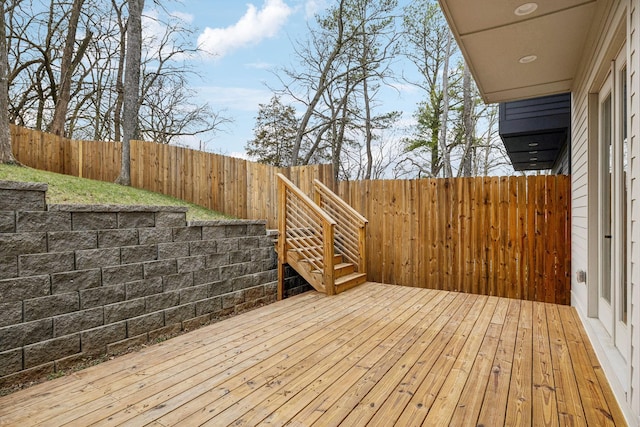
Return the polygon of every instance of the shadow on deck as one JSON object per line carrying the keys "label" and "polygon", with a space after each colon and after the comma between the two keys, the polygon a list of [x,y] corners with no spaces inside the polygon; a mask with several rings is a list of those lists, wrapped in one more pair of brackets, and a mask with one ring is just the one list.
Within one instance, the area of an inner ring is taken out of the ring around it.
{"label": "shadow on deck", "polygon": [[561,425],[625,425],[625,422],[574,309],[570,307],[501,298],[368,283],[332,297],[310,292],[269,305],[85,370],[0,398],[0,425],[87,425],[91,424],[112,425],[256,425],[261,423],[303,425],[457,425]]}

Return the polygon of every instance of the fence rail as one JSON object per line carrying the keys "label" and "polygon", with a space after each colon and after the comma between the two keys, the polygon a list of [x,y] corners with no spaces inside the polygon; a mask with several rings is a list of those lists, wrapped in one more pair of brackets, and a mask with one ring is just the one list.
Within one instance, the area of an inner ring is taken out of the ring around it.
{"label": "fence rail", "polygon": [[[235,158],[152,142],[131,141],[131,176],[132,186],[172,196],[233,216],[249,219],[266,219],[270,228],[277,228],[277,192],[276,175],[282,173],[307,194],[312,194],[314,178],[333,188],[333,174],[331,165],[315,165],[284,168],[278,168]],[[111,182],[118,177],[121,164],[121,144],[117,142],[105,142],[70,140],[55,135],[16,126],[11,126],[13,153],[21,163],[37,169]]]}
{"label": "fence rail", "polygon": [[368,277],[371,281],[565,304],[570,304],[570,176],[535,176],[531,177],[483,177],[473,178],[339,182],[338,194],[370,221],[367,231]]}

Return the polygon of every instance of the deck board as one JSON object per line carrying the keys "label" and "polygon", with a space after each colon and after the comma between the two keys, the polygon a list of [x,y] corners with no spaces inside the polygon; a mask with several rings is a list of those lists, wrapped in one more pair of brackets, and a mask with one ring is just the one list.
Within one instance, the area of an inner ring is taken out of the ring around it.
{"label": "deck board", "polygon": [[281,301],[64,377],[0,398],[0,425],[157,425],[290,425],[294,426],[423,425],[625,425],[624,419],[580,322],[573,308],[541,303],[441,291],[368,283],[332,297],[312,292]]}

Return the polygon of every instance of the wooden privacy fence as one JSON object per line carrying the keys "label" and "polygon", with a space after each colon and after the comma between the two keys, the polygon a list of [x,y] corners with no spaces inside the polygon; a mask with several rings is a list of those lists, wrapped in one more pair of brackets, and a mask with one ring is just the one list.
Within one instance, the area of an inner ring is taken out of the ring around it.
{"label": "wooden privacy fence", "polygon": [[[319,165],[279,168],[230,157],[175,146],[139,141],[131,141],[131,176],[132,186],[172,196],[233,216],[249,219],[266,219],[270,228],[277,228],[277,193],[276,174],[283,173],[307,194],[312,194],[314,178],[334,188],[332,165]],[[33,168],[104,181],[113,182],[118,177],[121,163],[121,144],[117,142],[104,142],[71,140],[50,134],[15,126],[11,126],[13,153],[19,161]]]}
{"label": "wooden privacy fence", "polygon": [[483,177],[473,178],[339,182],[338,194],[369,220],[367,244],[369,280],[379,282],[566,304],[570,304],[570,176],[534,176],[530,177]]}
{"label": "wooden privacy fence", "polygon": [[[570,176],[489,177],[446,179],[362,181],[334,183],[331,164],[288,168],[277,168],[247,161],[178,147],[134,140],[131,146],[131,177],[133,186],[173,196],[237,217],[251,219],[267,219],[269,228],[277,228],[277,193],[276,176],[280,171],[308,195],[312,194],[314,178],[322,181],[370,221],[367,234],[368,277],[371,281],[568,304],[570,299]],[[115,142],[76,141],[12,125],[13,151],[19,161],[34,168],[105,181],[114,181],[119,174],[121,145]]]}

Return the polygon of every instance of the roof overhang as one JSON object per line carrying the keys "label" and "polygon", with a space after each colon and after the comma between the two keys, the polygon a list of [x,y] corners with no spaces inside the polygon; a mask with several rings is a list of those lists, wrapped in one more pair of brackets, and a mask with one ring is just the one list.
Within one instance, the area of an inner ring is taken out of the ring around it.
{"label": "roof overhang", "polygon": [[571,120],[571,93],[552,95],[530,99],[500,103],[499,114],[499,132],[515,171],[529,170],[551,169],[555,164],[570,136]]}
{"label": "roof overhang", "polygon": [[[439,0],[440,4],[485,102],[492,103],[537,97],[571,91],[596,13],[597,4],[603,0],[487,0],[481,1],[459,0]],[[527,10],[534,9],[530,14],[521,14]],[[536,6],[527,7],[529,3]]]}

